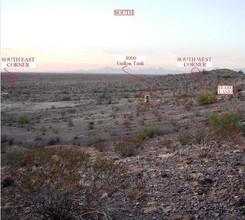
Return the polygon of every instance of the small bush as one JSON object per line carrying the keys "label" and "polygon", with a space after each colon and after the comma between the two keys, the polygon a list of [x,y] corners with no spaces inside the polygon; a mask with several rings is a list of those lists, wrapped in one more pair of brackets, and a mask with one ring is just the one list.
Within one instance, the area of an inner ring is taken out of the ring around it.
{"label": "small bush", "polygon": [[[140,178],[131,174],[123,164],[116,164],[113,159],[103,158],[95,158],[90,160],[89,154],[85,153],[76,147],[69,148],[63,147],[39,147],[31,150],[25,154],[26,167],[10,167],[5,171],[11,176],[15,177],[15,185],[12,190],[2,190],[3,206],[8,202],[11,206],[6,214],[9,219],[61,219],[65,220],[72,219],[111,219],[116,210],[120,210],[122,206],[121,200],[126,201],[132,200],[131,204],[125,208],[130,210],[134,209],[136,202],[140,202],[143,197],[131,198],[134,193],[138,195],[141,191],[145,191],[144,186]],[[121,219],[127,219],[122,212]],[[136,207],[142,209],[143,204]]]}
{"label": "small bush", "polygon": [[88,127],[90,130],[94,129],[94,121],[89,121],[88,123]]}
{"label": "small bush", "polygon": [[[207,93],[208,92],[206,92],[203,90],[196,93],[196,99],[197,103],[201,105],[205,105],[211,103],[212,101]],[[217,100],[216,96],[213,94],[212,95],[212,99]]]}
{"label": "small bush", "polygon": [[209,140],[209,136],[205,131],[201,130],[202,131],[197,131],[193,132],[192,137],[193,142],[198,145],[206,144]]}
{"label": "small bush", "polygon": [[213,128],[217,133],[225,135],[229,133],[230,132],[230,128],[225,119],[227,119],[231,126],[238,130],[240,128],[239,115],[237,112],[226,112],[224,113],[224,117],[216,112],[213,112],[208,115],[208,120],[209,126]]}
{"label": "small bush", "polygon": [[239,70],[238,72],[239,74],[243,74],[245,73],[241,70]]}
{"label": "small bush", "polygon": [[14,142],[14,137],[9,137],[8,142],[9,145],[12,145]]}
{"label": "small bush", "polygon": [[76,113],[77,110],[73,108],[69,109],[68,112],[72,114],[75,113]]}
{"label": "small bush", "polygon": [[155,123],[153,123],[149,125],[147,129],[147,136],[151,138],[157,135],[161,135],[159,134],[161,133],[159,124]]}
{"label": "small bush", "polygon": [[124,92],[123,94],[123,98],[129,98],[129,96],[128,92]]}
{"label": "small bush", "polygon": [[8,137],[5,135],[1,135],[1,143],[6,143],[8,141]]}
{"label": "small bush", "polygon": [[36,141],[38,141],[42,140],[42,136],[38,134],[37,133],[34,137],[35,142]]}
{"label": "small bush", "polygon": [[168,138],[166,138],[162,141],[162,145],[165,147],[169,147],[173,144],[173,140]]}
{"label": "small bush", "polygon": [[78,206],[78,197],[82,202],[82,198],[79,192],[83,187],[79,184],[80,178],[78,174],[79,169],[87,157],[88,156],[84,153],[75,149],[47,148],[38,148],[33,150],[32,150],[25,154],[26,169],[19,170],[13,169],[10,171],[15,175],[18,188],[16,193],[21,195],[21,203],[17,203],[16,205],[20,211],[24,207],[30,207],[29,212],[21,211],[23,212],[18,211],[19,219],[23,219],[23,216],[30,215],[33,217],[35,215],[40,217],[40,219],[67,219],[69,213],[75,211]]}
{"label": "small bush", "polygon": [[180,134],[178,137],[178,141],[183,145],[188,144],[192,139],[192,135],[191,135],[187,133],[182,133],[184,134]]}
{"label": "small bush", "polygon": [[135,156],[137,153],[138,152],[137,147],[139,146],[139,142],[138,142],[134,140],[121,140],[116,143],[116,145],[115,150],[123,157],[128,157]]}
{"label": "small bush", "polygon": [[244,136],[245,134],[245,124],[242,124],[242,122],[239,126],[239,130],[241,131]]}
{"label": "small bush", "polygon": [[146,132],[145,132],[144,128],[140,127],[141,128],[137,128],[135,132],[134,137],[136,140],[140,140],[140,141],[144,140],[147,136]]}
{"label": "small bush", "polygon": [[203,74],[208,74],[208,71],[204,69],[203,70]]}
{"label": "small bush", "polygon": [[30,117],[29,119],[28,115],[24,114],[19,114],[21,115],[18,115],[16,119],[17,123],[22,124],[26,124],[30,123]]}
{"label": "small bush", "polygon": [[60,138],[58,137],[54,137],[56,138],[50,138],[48,142],[49,145],[55,145],[59,143],[60,142]]}
{"label": "small bush", "polygon": [[99,96],[99,98],[102,99],[107,98],[107,93],[106,89],[103,89],[102,95],[101,93]]}
{"label": "small bush", "polygon": [[71,98],[69,97],[71,96],[65,95],[62,96],[62,101],[70,101]]}
{"label": "small bush", "polygon": [[2,181],[2,186],[3,188],[10,187],[14,185],[14,179],[10,176],[6,176]]}
{"label": "small bush", "polygon": [[62,90],[64,91],[61,93],[65,94],[69,94],[70,93],[66,90]]}
{"label": "small bush", "polygon": [[1,142],[2,144],[7,143],[10,145],[12,145],[13,144],[15,139],[14,138],[14,137],[9,136],[11,137],[9,137],[5,135],[1,135]]}
{"label": "small bush", "polygon": [[107,146],[105,142],[106,141],[100,140],[98,143],[94,144],[94,148],[100,152],[105,152],[107,150]]}
{"label": "small bush", "polygon": [[67,126],[70,127],[74,126],[74,124],[71,118],[70,120],[69,118]]}
{"label": "small bush", "polygon": [[19,149],[17,150],[13,150],[6,152],[6,163],[10,165],[19,166],[25,166],[26,164],[25,158],[26,150],[23,150]]}

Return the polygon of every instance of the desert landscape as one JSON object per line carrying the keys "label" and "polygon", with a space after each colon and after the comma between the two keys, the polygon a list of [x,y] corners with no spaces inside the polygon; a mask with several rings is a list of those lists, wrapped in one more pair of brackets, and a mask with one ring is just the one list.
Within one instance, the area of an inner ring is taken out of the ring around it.
{"label": "desert landscape", "polygon": [[[245,219],[245,202],[244,147],[243,142],[245,138],[245,74],[224,68],[202,72],[200,76],[220,108],[222,113],[217,108],[192,73],[169,75],[143,75],[139,76],[156,87],[155,97],[151,97],[150,89],[148,85],[127,74],[16,73],[14,82],[6,84],[8,75],[2,73],[1,104],[1,119],[2,219],[72,219],[76,220],[99,219],[153,219],[180,220],[203,219],[218,219],[222,220]],[[221,85],[234,85],[234,95],[217,95],[217,86]],[[237,136],[224,121],[223,114],[228,118],[229,122],[237,133]],[[145,102],[144,97],[148,92],[150,96],[149,102]]]}

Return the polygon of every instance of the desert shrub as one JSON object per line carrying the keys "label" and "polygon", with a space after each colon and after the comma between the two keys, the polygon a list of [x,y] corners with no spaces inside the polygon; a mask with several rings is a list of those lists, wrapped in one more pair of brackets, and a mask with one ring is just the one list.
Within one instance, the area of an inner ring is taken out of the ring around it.
{"label": "desert shrub", "polygon": [[73,119],[68,119],[68,121],[67,126],[70,127],[74,126],[74,124],[72,120]]}
{"label": "desert shrub", "polygon": [[[208,115],[208,120],[209,126],[213,128],[217,133],[225,135],[229,133],[230,131],[230,129],[227,123],[227,121],[230,123],[230,125],[236,129],[240,129],[239,114],[236,112],[230,111],[232,112],[225,112],[224,115],[221,115],[216,112],[213,112]],[[228,121],[224,120],[227,119],[227,120]]]}
{"label": "desert shrub", "polygon": [[232,75],[228,73],[229,74],[222,74],[221,77],[223,78],[227,78],[225,79],[229,78],[232,78]]}
{"label": "desert shrub", "polygon": [[16,149],[6,152],[6,156],[5,163],[7,163],[9,165],[17,166],[21,166],[21,167],[26,165],[25,157],[27,150],[21,149]]}
{"label": "desert shrub", "polygon": [[[134,134],[135,141],[136,140],[141,141],[145,139],[147,137],[151,138],[153,137],[161,134],[161,130],[159,124],[157,123],[151,123],[151,125],[150,123],[146,129],[145,129],[142,127],[137,128]],[[142,125],[145,123],[141,123]]]}
{"label": "desert shrub", "polygon": [[124,92],[123,94],[123,98],[129,98],[129,93],[128,92]]}
{"label": "desert shrub", "polygon": [[105,89],[104,88],[102,94],[99,95],[99,98],[102,99],[107,98],[107,90]]}
{"label": "desert shrub", "polygon": [[208,71],[204,69],[203,70],[203,74],[208,74]]}
{"label": "desert shrub", "polygon": [[[31,204],[30,214],[34,214],[38,216],[42,219],[65,219],[69,213],[76,209],[77,204],[76,199],[82,199],[79,193],[81,186],[79,183],[78,169],[85,160],[87,156],[84,152],[79,152],[76,150],[56,148],[38,148],[25,154],[26,165],[26,169],[11,170],[16,178],[17,186],[16,190],[22,195],[22,202],[21,206],[27,207]],[[19,215],[23,214],[25,213],[19,213]]]}
{"label": "desert shrub", "polygon": [[9,176],[5,176],[7,177],[3,178],[2,183],[2,187],[6,188],[7,187],[13,186],[14,185],[14,181],[13,177]]}
{"label": "desert shrub", "polygon": [[88,127],[90,130],[94,129],[94,121],[89,121],[88,123]]}
{"label": "desert shrub", "polygon": [[242,122],[239,126],[239,130],[241,131],[244,136],[245,134],[245,124],[242,124]]}
{"label": "desert shrub", "polygon": [[72,114],[75,113],[76,113],[77,110],[75,108],[72,108],[68,109],[68,112]]}
{"label": "desert shrub", "polygon": [[62,97],[62,101],[70,101],[70,99],[71,99],[69,95],[63,95]]}
{"label": "desert shrub", "polygon": [[8,141],[8,137],[5,135],[1,135],[1,143],[6,143]]}
{"label": "desert shrub", "polygon": [[110,115],[111,118],[112,116],[114,120],[116,117],[116,112],[112,112]]}
{"label": "desert shrub", "polygon": [[157,135],[160,135],[161,133],[159,124],[155,123],[152,123],[148,126],[147,131],[147,136],[151,138]]}
{"label": "desert shrub", "polygon": [[9,143],[7,144],[12,145],[14,142],[14,137],[9,136],[5,135],[1,135],[1,142],[2,144]]}
{"label": "desert shrub", "polygon": [[136,140],[143,140],[147,137],[146,130],[145,132],[144,128],[140,127],[138,128],[137,128],[135,132],[134,137]]}
{"label": "desert shrub", "polygon": [[133,140],[129,139],[123,139],[125,140],[121,140],[117,142],[115,148],[116,152],[117,152],[123,157],[129,157],[134,156],[138,153],[138,149],[136,148],[138,148],[140,144],[138,141],[131,139]]}
{"label": "desert shrub", "polygon": [[[5,213],[9,219],[37,219],[61,219],[65,220],[72,219],[83,219],[87,220],[94,219],[111,219],[110,215],[112,214],[114,209],[121,208],[121,199],[126,201],[132,193],[140,190],[144,190],[141,181],[130,174],[125,166],[121,164],[117,164],[112,160],[104,158],[95,158],[91,160],[88,154],[75,147],[70,148],[60,147],[42,147],[31,150],[25,154],[26,167],[22,168],[15,166],[4,170],[10,175],[15,177],[15,183],[11,190],[2,190],[3,206],[7,203],[11,203],[11,207]],[[118,201],[118,207],[116,208],[115,201]],[[134,201],[131,208],[134,207],[135,201]]]}
{"label": "desert shrub", "polygon": [[169,147],[173,144],[173,140],[168,138],[165,138],[162,142],[161,144],[165,147]]}
{"label": "desert shrub", "polygon": [[105,152],[107,149],[107,145],[105,141],[106,140],[100,139],[99,138],[98,142],[96,142],[93,146],[94,148],[100,152]]}
{"label": "desert shrub", "polygon": [[34,137],[35,142],[36,141],[38,141],[42,140],[42,136],[40,134],[36,134]]}
{"label": "desert shrub", "polygon": [[209,135],[204,131],[195,131],[194,133],[193,131],[192,138],[193,142],[198,145],[200,145],[208,143],[210,138],[209,139]]}
{"label": "desert shrub", "polygon": [[17,123],[22,124],[26,124],[30,123],[30,119],[28,115],[24,114],[19,114],[21,115],[18,115],[16,119]]}
{"label": "desert shrub", "polygon": [[49,139],[48,144],[51,145],[55,145],[60,142],[60,138],[57,136],[58,137],[53,137]]}
{"label": "desert shrub", "polygon": [[188,133],[183,133],[178,136],[178,141],[183,145],[188,144],[192,139],[192,135],[191,135]]}
{"label": "desert shrub", "polygon": [[9,145],[12,145],[14,142],[14,137],[9,137],[8,142]]}
{"label": "desert shrub", "polygon": [[23,89],[21,93],[23,94],[30,95],[31,93],[31,91],[27,89],[24,89],[24,91]]}
{"label": "desert shrub", "polygon": [[243,74],[245,73],[241,70],[239,70],[238,72],[239,74]]}
{"label": "desert shrub", "polygon": [[[197,103],[201,105],[205,105],[211,103],[212,101],[207,93],[208,92],[206,92],[203,90],[196,93],[196,99]],[[216,96],[214,94],[210,95],[212,96],[212,99],[217,100]]]}

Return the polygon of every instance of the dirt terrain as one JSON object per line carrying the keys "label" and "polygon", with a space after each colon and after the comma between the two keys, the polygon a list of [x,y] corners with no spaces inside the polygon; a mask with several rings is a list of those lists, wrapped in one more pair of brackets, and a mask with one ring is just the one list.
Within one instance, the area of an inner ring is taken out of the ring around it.
{"label": "dirt terrain", "polygon": [[[236,112],[239,116],[239,126],[233,125],[237,134],[229,130],[224,133],[217,132],[208,119],[211,112],[218,112],[217,108],[212,102],[201,104],[197,102],[196,94],[203,89],[199,82],[191,73],[175,75],[153,76],[146,75],[141,77],[156,87],[156,97],[146,104],[141,94],[146,94],[151,88],[141,81],[129,75],[71,74],[30,74],[25,73],[15,74],[16,78],[13,83],[6,83],[6,75],[2,75],[1,108],[1,135],[2,179],[10,175],[14,179],[13,184],[2,185],[2,216],[6,219],[13,219],[10,212],[21,213],[22,209],[17,209],[7,193],[18,186],[18,178],[8,170],[12,166],[16,166],[19,156],[18,152],[30,151],[39,147],[56,147],[61,146],[65,148],[77,147],[90,155],[92,161],[98,158],[109,158],[116,164],[123,164],[127,169],[129,174],[138,177],[144,186],[144,195],[129,201],[120,194],[113,199],[108,198],[106,208],[108,216],[99,219],[213,219],[245,219],[245,200],[244,147],[241,142],[245,140],[245,75],[228,69],[220,69],[201,73],[200,77],[210,92],[216,93],[217,84],[234,85],[234,94],[227,96],[217,96],[217,103],[224,112]],[[112,214],[111,204],[121,206],[124,211]],[[84,216],[80,219],[96,219],[95,217]],[[31,217],[26,214],[26,219],[42,219]],[[74,217],[67,217],[62,219],[78,219]]]}

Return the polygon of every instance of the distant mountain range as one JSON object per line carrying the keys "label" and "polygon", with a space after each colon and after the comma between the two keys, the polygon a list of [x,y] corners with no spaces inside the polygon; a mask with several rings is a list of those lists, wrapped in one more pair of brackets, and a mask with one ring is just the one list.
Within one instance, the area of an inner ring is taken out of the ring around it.
{"label": "distant mountain range", "polygon": [[[174,70],[159,68],[151,68],[133,69],[127,68],[127,71],[129,71],[135,74],[151,74],[158,75],[175,74],[184,73],[184,71],[178,70]],[[105,67],[105,68],[90,70],[75,70],[70,72],[75,73],[85,73],[106,74],[122,74],[126,73],[121,69],[123,68],[117,68]]]}
{"label": "distant mountain range", "polygon": [[[162,75],[173,74],[188,73],[188,71],[191,71],[188,68],[185,70],[182,69],[178,70],[165,69],[158,67],[160,68],[151,68],[133,69],[127,68],[127,71],[134,74],[147,74]],[[104,68],[89,70],[76,70],[70,72],[72,73],[83,73],[106,74],[124,74],[125,72],[120,68],[121,67],[117,68],[106,67]],[[242,70],[245,74],[245,68],[235,68],[234,71],[237,71]]]}

